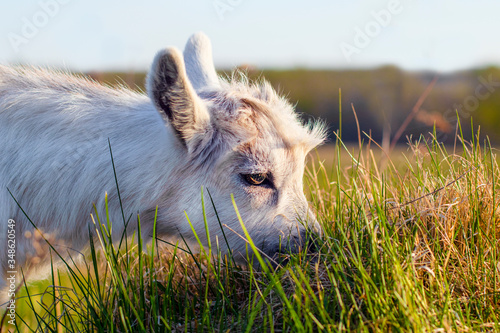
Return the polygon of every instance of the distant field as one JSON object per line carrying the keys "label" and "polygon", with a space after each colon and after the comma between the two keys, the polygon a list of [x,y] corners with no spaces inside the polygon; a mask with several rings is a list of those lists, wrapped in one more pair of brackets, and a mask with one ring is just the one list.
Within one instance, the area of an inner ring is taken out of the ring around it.
{"label": "distant field", "polygon": [[[500,82],[500,69],[492,67],[446,74],[426,72],[408,72],[389,66],[368,70],[311,70],[301,69],[279,70],[262,70],[244,65],[243,70],[253,79],[264,77],[279,91],[288,97],[291,102],[297,106],[297,110],[311,116],[326,120],[332,130],[339,128],[339,99],[342,107],[343,137],[344,142],[357,142],[357,129],[351,105],[355,107],[361,130],[367,133],[372,132],[372,137],[380,143],[384,129],[395,133],[411,111],[417,101],[431,81],[437,76],[437,82],[425,100],[420,112],[410,123],[398,142],[404,144],[408,135],[416,139],[422,134],[428,137],[435,124],[441,139],[448,144],[453,144],[457,113],[463,129],[462,135],[468,140],[472,139],[471,117],[473,117],[474,128],[481,127],[481,134],[489,136],[493,143],[500,144],[500,134],[497,130],[500,126],[500,91],[494,86],[485,86],[485,82]],[[120,82],[133,88],[143,90],[146,73],[107,72],[103,73],[88,73],[97,80],[111,84]],[[480,100],[475,96],[478,88],[486,94]],[[226,70],[219,73],[224,76],[230,75],[231,71]],[[335,139],[331,134],[330,139]]]}

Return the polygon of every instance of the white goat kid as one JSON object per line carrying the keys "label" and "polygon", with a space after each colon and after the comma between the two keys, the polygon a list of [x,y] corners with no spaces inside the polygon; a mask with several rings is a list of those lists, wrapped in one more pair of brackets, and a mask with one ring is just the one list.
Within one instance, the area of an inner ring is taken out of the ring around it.
{"label": "white goat kid", "polygon": [[[201,204],[200,187],[204,186],[207,219],[211,237],[223,240],[218,220],[207,193],[212,196],[220,221],[236,232],[225,230],[229,245],[236,256],[245,256],[245,241],[235,233],[243,234],[230,197],[232,193],[246,226],[256,244],[271,257],[281,250],[296,251],[303,243],[307,222],[317,224],[303,193],[303,174],[306,154],[324,140],[324,128],[319,124],[302,125],[289,102],[277,95],[268,83],[250,84],[244,80],[222,80],[217,76],[212,59],[210,42],[204,34],[194,34],[188,42],[183,57],[174,47],[158,52],[147,79],[147,96],[123,88],[113,89],[82,78],[38,69],[0,67],[0,243],[4,247],[1,252],[0,290],[5,287],[7,267],[6,243],[8,219],[16,222],[16,262],[27,270],[40,269],[40,264],[30,266],[27,259],[33,251],[33,240],[23,236],[34,229],[22,211],[26,213],[37,227],[53,236],[56,244],[63,243],[74,249],[84,248],[89,240],[88,230],[94,202],[99,212],[104,212],[104,192],[108,193],[110,219],[113,223],[113,235],[121,236],[124,226],[119,194],[123,205],[125,219],[140,213],[143,237],[151,237],[155,210],[158,205],[157,231],[159,235],[179,235],[192,240],[193,234],[184,214],[185,210],[198,234],[206,242]],[[119,187],[117,192],[108,143],[109,138]],[[67,253],[67,248],[58,247],[60,253]]]}

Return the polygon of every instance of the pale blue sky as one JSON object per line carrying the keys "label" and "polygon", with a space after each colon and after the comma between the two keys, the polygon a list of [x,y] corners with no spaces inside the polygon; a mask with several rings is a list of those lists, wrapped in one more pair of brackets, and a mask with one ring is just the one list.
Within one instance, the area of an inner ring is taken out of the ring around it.
{"label": "pale blue sky", "polygon": [[[500,66],[500,1],[496,0],[382,0],[291,0],[281,1],[247,0],[119,0],[58,0],[16,1],[0,0],[0,63],[21,63],[68,68],[81,71],[114,69],[127,70],[132,69],[147,70],[157,50],[172,44],[182,49],[189,35],[200,30],[206,32],[212,40],[216,65],[220,67],[230,67],[240,64],[252,64],[261,68],[274,67],[352,68],[394,64],[405,69],[431,69],[448,71],[492,64]],[[377,22],[372,12],[388,11],[397,7],[395,14],[385,18],[384,27]],[[344,55],[347,44],[358,49],[349,59]],[[372,36],[360,42],[359,31],[367,30]],[[58,8],[49,5],[52,1],[60,3]],[[25,27],[34,24],[37,32]]]}

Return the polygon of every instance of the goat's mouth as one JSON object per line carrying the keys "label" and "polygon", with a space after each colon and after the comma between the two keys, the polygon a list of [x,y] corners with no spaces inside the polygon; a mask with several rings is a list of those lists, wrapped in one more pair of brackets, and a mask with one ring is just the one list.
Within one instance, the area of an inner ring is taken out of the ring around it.
{"label": "goat's mouth", "polygon": [[298,255],[303,259],[310,262],[316,262],[320,248],[319,243],[319,239],[317,234],[309,234],[303,233],[302,236],[294,236],[284,242],[282,242],[278,245],[271,248],[267,248],[264,252],[269,260],[273,267],[283,266],[290,262],[293,257]]}

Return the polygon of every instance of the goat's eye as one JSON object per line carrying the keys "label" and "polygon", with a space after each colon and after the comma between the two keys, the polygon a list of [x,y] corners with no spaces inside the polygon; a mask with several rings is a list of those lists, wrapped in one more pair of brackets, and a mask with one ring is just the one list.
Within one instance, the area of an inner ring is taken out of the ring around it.
{"label": "goat's eye", "polygon": [[258,173],[256,174],[242,174],[243,177],[248,184],[253,185],[261,185],[267,183],[267,174],[263,173]]}

